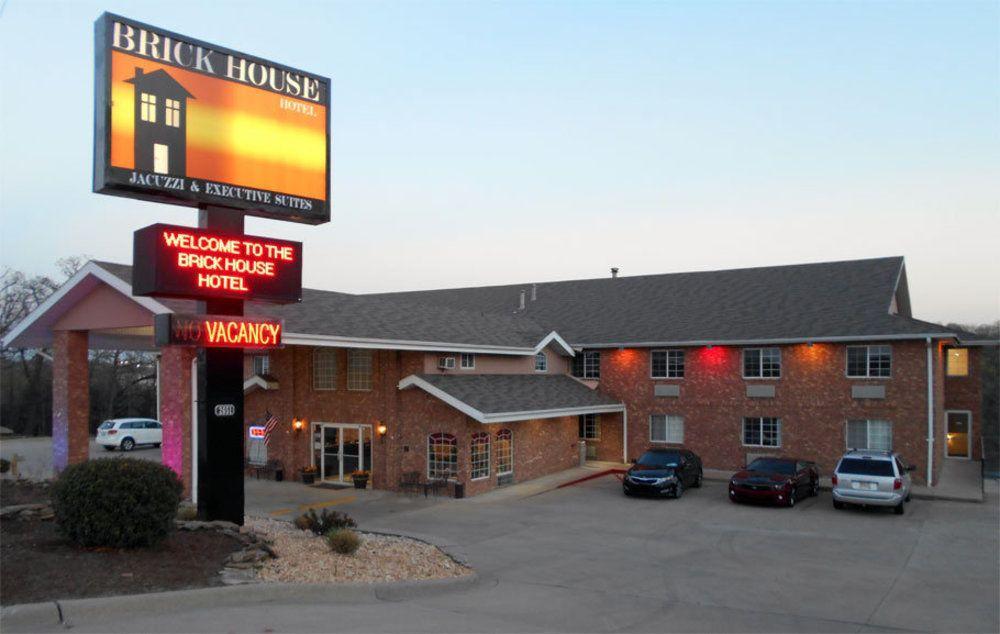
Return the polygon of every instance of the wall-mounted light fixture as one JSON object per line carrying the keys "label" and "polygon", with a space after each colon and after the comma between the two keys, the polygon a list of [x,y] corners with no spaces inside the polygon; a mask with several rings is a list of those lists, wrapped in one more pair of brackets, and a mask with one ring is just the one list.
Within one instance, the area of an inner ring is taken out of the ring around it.
{"label": "wall-mounted light fixture", "polygon": [[379,422],[376,429],[378,434],[381,441],[384,441],[384,438],[387,432],[387,426],[383,423]]}
{"label": "wall-mounted light fixture", "polygon": [[293,418],[292,423],[293,430],[296,432],[301,432],[304,427],[304,420],[297,418]]}

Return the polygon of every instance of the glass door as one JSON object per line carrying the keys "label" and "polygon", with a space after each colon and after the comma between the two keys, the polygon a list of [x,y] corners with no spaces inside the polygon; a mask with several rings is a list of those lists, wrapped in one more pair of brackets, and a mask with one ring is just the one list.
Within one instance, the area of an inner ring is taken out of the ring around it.
{"label": "glass door", "polygon": [[342,442],[341,428],[332,426],[324,426],[322,429],[323,441],[322,458],[320,468],[320,473],[321,479],[325,481],[329,480],[342,481],[341,463],[341,440]]}
{"label": "glass door", "polygon": [[947,423],[947,457],[970,458],[970,452],[971,414],[968,412],[951,411],[946,413]]}
{"label": "glass door", "polygon": [[353,472],[357,470],[363,469],[360,451],[360,437],[363,431],[359,428],[351,427],[346,427],[342,429],[343,439],[342,466],[342,480],[349,480]]}

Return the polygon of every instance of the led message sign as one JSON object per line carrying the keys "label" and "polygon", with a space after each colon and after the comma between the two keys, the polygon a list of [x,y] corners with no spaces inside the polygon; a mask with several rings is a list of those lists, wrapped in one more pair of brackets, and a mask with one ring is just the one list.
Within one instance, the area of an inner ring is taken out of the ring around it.
{"label": "led message sign", "polygon": [[302,243],[240,234],[222,234],[214,231],[162,224],[154,224],[134,232],[133,294],[192,299],[228,298],[287,303],[301,300]]}
{"label": "led message sign", "polygon": [[[176,345],[215,348],[273,348],[281,345],[283,326],[282,320],[266,318],[167,313],[156,315],[154,319],[154,339],[157,346]],[[216,411],[216,415],[221,416],[232,415],[232,412]]]}
{"label": "led message sign", "polygon": [[235,208],[252,215],[312,224],[330,221],[329,142],[329,79],[106,13],[95,24],[96,75],[94,192],[193,206],[205,204]]}
{"label": "led message sign", "polygon": [[263,440],[266,436],[266,428],[263,426],[250,426],[248,429],[248,434],[250,439],[255,440]]}

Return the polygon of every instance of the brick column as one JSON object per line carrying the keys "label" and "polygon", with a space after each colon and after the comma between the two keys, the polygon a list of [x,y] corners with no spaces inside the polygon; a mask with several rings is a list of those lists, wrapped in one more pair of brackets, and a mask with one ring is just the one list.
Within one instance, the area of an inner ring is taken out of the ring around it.
{"label": "brick column", "polygon": [[88,331],[53,331],[53,415],[52,423],[53,437],[53,468],[57,474],[68,465],[85,461],[89,455],[89,388]]}
{"label": "brick column", "polygon": [[185,497],[190,497],[192,482],[192,457],[191,452],[192,428],[192,375],[191,371],[192,361],[196,353],[194,348],[169,346],[162,348],[159,369],[160,408],[159,419],[163,427],[162,446],[162,463],[174,470],[183,481]]}

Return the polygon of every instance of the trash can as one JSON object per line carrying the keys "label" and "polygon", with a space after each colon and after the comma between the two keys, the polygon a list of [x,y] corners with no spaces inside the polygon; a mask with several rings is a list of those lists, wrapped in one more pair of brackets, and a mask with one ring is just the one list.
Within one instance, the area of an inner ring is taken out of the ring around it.
{"label": "trash can", "polygon": [[587,445],[586,441],[581,440],[578,444],[579,458],[579,466],[586,466],[587,456]]}
{"label": "trash can", "polygon": [[279,482],[283,481],[283,469],[276,469],[274,473],[274,477],[275,481]]}
{"label": "trash can", "polygon": [[464,483],[456,482],[454,485],[454,498],[459,499],[464,498],[465,496]]}

